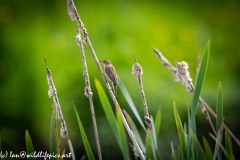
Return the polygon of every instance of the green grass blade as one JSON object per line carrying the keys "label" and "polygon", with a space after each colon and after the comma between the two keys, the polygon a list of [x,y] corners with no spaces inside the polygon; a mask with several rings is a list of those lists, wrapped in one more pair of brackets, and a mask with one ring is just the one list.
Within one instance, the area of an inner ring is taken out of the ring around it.
{"label": "green grass blade", "polygon": [[[214,139],[216,143],[220,146],[226,156],[227,159],[231,160],[235,160],[233,156],[232,158],[225,149],[221,143],[222,142],[219,142],[217,138],[213,135],[210,133],[209,133],[212,139],[213,138]],[[213,159],[217,157],[216,155]]]}
{"label": "green grass blade", "polygon": [[87,155],[88,159],[91,160],[95,160],[94,156],[92,152],[92,150],[88,141],[85,131],[80,118],[74,105],[74,108],[78,124],[82,138],[83,142]]}
{"label": "green grass blade", "polygon": [[208,160],[212,160],[213,158],[213,154],[211,148],[209,144],[204,136],[202,136],[204,146],[206,155],[208,159]]}
{"label": "green grass blade", "polygon": [[[201,55],[200,52],[197,58],[196,71],[196,80],[198,77],[199,71],[201,58]],[[196,86],[196,82],[195,80],[195,84]]]}
{"label": "green grass blade", "polygon": [[[194,144],[192,142],[190,148],[191,146],[191,158],[189,159],[193,160],[197,159],[196,156],[194,148]],[[191,130],[190,129],[190,133],[191,135]],[[193,138],[191,136],[189,137]]]}
{"label": "green grass blade", "polygon": [[[70,140],[67,141],[69,147],[70,153],[71,151],[71,156],[72,160],[76,160],[74,150],[72,144]],[[90,158],[88,159],[90,160]]]}
{"label": "green grass blade", "polygon": [[120,78],[118,76],[119,87],[128,103],[130,107],[137,119],[144,130],[146,130],[146,129],[142,120],[139,114],[137,108],[136,110],[136,106],[135,106],[131,97],[129,93],[124,85],[124,84]]}
{"label": "green grass blade", "polygon": [[161,160],[161,159],[160,155],[158,151],[156,151],[156,160]]}
{"label": "green grass blade", "polygon": [[145,147],[140,135],[136,126],[129,114],[125,111],[123,109],[123,112],[129,125],[132,130],[134,135],[135,135],[135,137],[143,152],[145,153],[146,149],[145,151]]}
{"label": "green grass blade", "polygon": [[[232,142],[230,136],[228,132],[228,129],[225,129],[225,146],[226,152],[230,155],[231,159],[234,159],[235,159],[233,153],[232,146]],[[229,159],[228,158],[227,156],[227,159],[228,160],[231,160]]]}
{"label": "green grass blade", "polygon": [[196,150],[198,158],[197,159],[203,160],[207,160],[207,157],[203,150],[203,147],[202,149],[201,145],[196,136],[191,130],[190,133],[191,131],[191,136],[193,140],[194,147]]}
{"label": "green grass blade", "polygon": [[186,155],[187,155],[185,139],[185,135],[183,127],[181,121],[180,117],[177,111],[175,103],[173,103],[174,109],[174,115],[177,127],[178,134],[180,142],[181,147],[183,151],[182,150],[184,158],[185,160]]}
{"label": "green grass blade", "polygon": [[161,109],[159,106],[159,108],[156,115],[155,120],[155,125],[154,123],[156,132],[156,137],[160,136],[159,135],[161,122]]}
{"label": "green grass blade", "polygon": [[[217,94],[217,98],[216,111],[217,118],[216,123],[216,131],[218,131],[221,125],[223,118],[223,98],[222,89],[221,82],[219,82]],[[218,160],[221,160],[222,158],[222,152],[220,148],[218,156]]]}
{"label": "green grass blade", "polygon": [[151,136],[152,146],[153,156],[155,160],[160,160],[161,159],[160,155],[158,151],[157,141],[156,132],[155,125],[153,124],[155,124],[153,120],[153,117],[151,116],[152,121],[151,126],[151,130],[152,128],[151,132]]}
{"label": "green grass blade", "polygon": [[182,160],[182,153],[181,146],[182,145],[178,144],[178,160]]}
{"label": "green grass blade", "polygon": [[[187,129],[188,127],[186,134],[185,138],[186,137],[188,137],[184,140],[186,141],[187,151],[186,158],[184,159],[188,159],[186,160],[190,159],[191,151],[191,147],[189,146],[192,146],[192,140],[190,132],[191,128],[191,123],[192,125],[191,121],[191,117],[190,114],[189,107],[187,107],[188,111],[188,124]],[[195,130],[196,130],[195,126],[196,128],[195,122],[193,126]],[[188,135],[190,136],[187,136]]]}
{"label": "green grass blade", "polygon": [[[29,154],[29,155],[33,153],[34,153],[34,149],[30,135],[28,131],[29,130],[26,130],[25,135],[25,140],[26,144],[27,154]],[[35,158],[30,156],[30,157],[27,158],[30,160],[35,160]]]}
{"label": "green grass blade", "polygon": [[114,113],[107,97],[104,90],[103,89],[101,84],[99,80],[95,78],[95,83],[100,100],[105,113],[108,121],[110,125],[110,126],[112,129],[115,137],[119,145],[122,152],[122,154],[124,154],[125,150],[120,143],[119,138],[120,134],[119,136],[119,131],[118,124],[114,115]]}
{"label": "green grass blade", "polygon": [[222,123],[223,117],[223,100],[222,89],[221,82],[219,82],[217,96],[217,102],[216,113],[217,117],[216,126],[216,131],[218,131]]}
{"label": "green grass blade", "polygon": [[173,144],[171,141],[171,145],[172,155],[172,160],[177,160],[176,157],[176,155]]}
{"label": "green grass blade", "polygon": [[119,107],[116,107],[116,118],[119,130],[118,131],[119,138],[119,142],[121,146],[123,154],[124,159],[130,159],[129,152],[128,144],[125,130],[122,120],[121,115],[120,111],[121,112]]}
{"label": "green grass blade", "polygon": [[195,134],[196,132],[196,130],[194,130],[195,117],[197,109],[198,102],[202,87],[205,77],[207,69],[209,57],[210,51],[210,41],[208,41],[205,47],[202,58],[200,65],[200,69],[197,77],[195,89],[193,97],[191,113],[191,129],[192,129]]}
{"label": "green grass blade", "polygon": [[[1,127],[0,129],[0,153],[2,150],[2,146],[1,133]],[[1,156],[0,158],[1,160]]]}
{"label": "green grass blade", "polygon": [[84,155],[79,159],[82,160],[86,160],[86,156]]}
{"label": "green grass blade", "polygon": [[222,154],[221,147],[220,149],[219,142],[221,144],[223,132],[224,127],[222,126],[224,126],[224,122],[223,121],[219,129],[217,135],[217,139],[216,137],[217,140],[215,144],[214,154],[213,155],[213,159],[215,160],[217,157],[217,155],[219,159],[220,158],[223,157],[218,155],[220,154]]}
{"label": "green grass blade", "polygon": [[158,150],[157,141],[156,132],[154,122],[152,117],[151,115],[152,123],[151,124],[152,130],[151,134],[152,140],[155,150]]}
{"label": "green grass blade", "polygon": [[154,159],[153,158],[152,152],[153,154],[152,149],[151,134],[151,130],[149,129],[147,129],[146,134],[145,146],[146,148],[146,160]]}
{"label": "green grass blade", "polygon": [[[195,121],[193,122],[191,122],[191,117],[189,109],[189,107],[187,107],[188,111],[188,124],[187,128],[188,130],[187,131],[189,132],[184,132],[188,135],[190,135],[190,133],[191,127],[194,129],[191,129],[196,131],[196,125]],[[191,141],[190,139],[188,140]],[[190,136],[188,137],[190,138]],[[191,125],[192,125],[193,126],[191,126]]]}
{"label": "green grass blade", "polygon": [[[51,121],[50,136],[50,153],[55,154],[59,154],[58,149],[58,135],[57,120],[56,109],[57,108],[53,107]],[[56,156],[55,158],[53,157],[50,159],[56,160],[57,158]]]}
{"label": "green grass blade", "polygon": [[95,83],[98,94],[103,108],[106,115],[106,117],[109,123],[111,128],[112,128],[115,138],[118,140],[118,131],[117,124],[114,113],[107,97],[104,90],[103,89],[101,84],[98,79],[95,78]]}

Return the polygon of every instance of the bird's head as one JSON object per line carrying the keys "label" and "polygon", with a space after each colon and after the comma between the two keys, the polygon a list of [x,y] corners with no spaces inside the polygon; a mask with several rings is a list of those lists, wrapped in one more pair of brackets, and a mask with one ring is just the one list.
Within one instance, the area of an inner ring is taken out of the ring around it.
{"label": "bird's head", "polygon": [[112,63],[108,60],[103,60],[99,61],[101,62],[105,65],[111,64]]}

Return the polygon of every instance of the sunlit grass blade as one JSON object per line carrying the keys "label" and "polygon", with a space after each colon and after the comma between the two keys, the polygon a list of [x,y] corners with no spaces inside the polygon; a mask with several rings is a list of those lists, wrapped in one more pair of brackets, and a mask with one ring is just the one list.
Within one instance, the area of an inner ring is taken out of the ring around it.
{"label": "sunlit grass blade", "polygon": [[[25,135],[25,140],[26,144],[27,154],[29,154],[29,155],[33,153],[34,153],[34,149],[32,141],[29,133],[28,130],[26,130]],[[35,160],[35,158],[30,156],[28,159],[31,160]]]}
{"label": "sunlit grass blade", "polygon": [[156,132],[156,137],[160,136],[159,135],[161,122],[161,109],[159,106],[159,108],[156,115],[155,120],[155,125],[154,123]]}
{"label": "sunlit grass blade", "polygon": [[146,160],[153,159],[153,154],[152,156],[153,151],[152,153],[152,147],[151,134],[151,130],[149,129],[147,129],[146,134],[145,144],[146,150]]}
{"label": "sunlit grass blade", "polygon": [[173,144],[171,141],[171,146],[172,156],[172,160],[177,160],[176,157],[176,155]]}
{"label": "sunlit grass blade", "polygon": [[213,154],[210,146],[205,137],[204,136],[202,137],[205,151],[206,155],[208,159],[208,160],[212,160],[213,158]]}
{"label": "sunlit grass blade", "polygon": [[65,150],[66,149],[64,149],[61,154],[61,158],[60,156],[59,160],[64,160]]}
{"label": "sunlit grass blade", "polygon": [[203,84],[205,77],[207,69],[209,57],[210,51],[210,41],[208,41],[205,47],[202,58],[200,65],[200,67],[196,82],[195,90],[194,92],[192,104],[191,113],[191,129],[192,129],[195,134],[196,132],[196,130],[194,130],[195,117],[197,109],[197,105],[198,105],[199,98]]}
{"label": "sunlit grass blade", "polygon": [[185,136],[188,132],[188,130],[186,122],[184,122],[184,127],[183,125],[184,128],[184,130]]}
{"label": "sunlit grass blade", "polygon": [[80,118],[74,105],[74,108],[78,124],[82,138],[83,142],[87,155],[88,159],[91,160],[95,160],[94,156],[92,152],[92,150],[88,141],[85,131]]}
{"label": "sunlit grass blade", "polygon": [[[57,153],[60,154],[61,150],[60,143],[61,145],[60,138],[58,141]],[[62,151],[65,152],[65,149]]]}
{"label": "sunlit grass blade", "polygon": [[86,155],[84,155],[79,159],[82,160],[86,160]]}
{"label": "sunlit grass blade", "polygon": [[[70,139],[66,142],[68,142],[69,149],[71,153],[71,156],[72,160],[76,160],[75,155],[75,153],[71,142]],[[90,158],[88,159],[90,160]]]}
{"label": "sunlit grass blade", "polygon": [[139,114],[137,109],[136,108],[136,107],[133,102],[131,97],[123,83],[121,79],[118,77],[119,87],[128,103],[131,109],[136,117],[140,124],[143,128],[145,131],[146,129],[142,120]]}
{"label": "sunlit grass blade", "polygon": [[175,102],[173,103],[174,109],[174,115],[176,123],[178,134],[180,142],[181,147],[183,151],[182,150],[183,154],[184,160],[187,154],[186,148],[185,135],[184,130],[182,125],[181,120],[176,108]]}
{"label": "sunlit grass blade", "polygon": [[[50,152],[51,154],[55,154],[59,153],[58,150],[58,135],[57,120],[56,109],[57,108],[53,107],[51,121],[50,136]],[[56,160],[57,158],[58,157],[53,157],[50,159]]]}
{"label": "sunlit grass blade", "polygon": [[128,113],[124,110],[123,111],[123,112],[129,125],[132,130],[134,135],[135,135],[135,137],[143,152],[145,153],[145,147],[140,135],[136,126],[134,122]]}
{"label": "sunlit grass blade", "polygon": [[106,117],[109,123],[111,128],[112,128],[114,135],[116,138],[117,140],[118,138],[118,131],[117,124],[114,113],[113,112],[112,108],[106,95],[104,90],[103,89],[101,84],[98,79],[95,78],[95,83],[98,94],[103,108],[106,115]]}
{"label": "sunlit grass blade", "polygon": [[122,146],[120,147],[124,150],[122,150],[124,159],[130,159],[129,152],[128,144],[125,130],[124,126],[122,121],[120,108],[117,105],[116,110],[116,118],[118,126],[119,144]]}
{"label": "sunlit grass blade", "polygon": [[[234,159],[235,159],[233,153],[232,146],[232,142],[230,136],[228,132],[228,129],[225,129],[225,146],[226,152],[230,155],[231,159]],[[227,159],[228,160],[231,160],[229,159],[228,158],[227,156]]]}
{"label": "sunlit grass blade", "polygon": [[196,149],[198,158],[197,159],[203,160],[207,160],[207,157],[205,153],[204,152],[203,147],[202,149],[201,145],[196,136],[191,130],[190,133],[191,131],[191,136],[193,140],[194,148]]}
{"label": "sunlit grass blade", "polygon": [[[235,160],[233,156],[232,158],[228,153],[223,146],[213,134],[209,133],[212,139],[213,138],[214,139],[216,143],[220,146],[226,156],[227,159],[231,160]],[[214,160],[214,157],[216,160],[217,155],[213,157],[213,160]]]}

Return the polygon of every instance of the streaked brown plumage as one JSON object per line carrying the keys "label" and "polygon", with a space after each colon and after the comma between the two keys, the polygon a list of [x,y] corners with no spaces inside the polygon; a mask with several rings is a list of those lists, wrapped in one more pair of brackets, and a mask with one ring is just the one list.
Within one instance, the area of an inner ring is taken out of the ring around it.
{"label": "streaked brown plumage", "polygon": [[117,86],[118,84],[116,71],[114,67],[110,61],[108,60],[101,60],[100,63],[101,61],[104,65],[104,70],[107,77],[110,82],[112,82],[113,89],[115,97],[116,95],[117,97]]}

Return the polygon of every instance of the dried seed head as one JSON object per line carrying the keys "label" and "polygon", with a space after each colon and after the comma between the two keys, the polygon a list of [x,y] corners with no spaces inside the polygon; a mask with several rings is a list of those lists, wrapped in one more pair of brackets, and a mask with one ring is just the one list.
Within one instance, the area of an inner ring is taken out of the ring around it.
{"label": "dried seed head", "polygon": [[183,85],[185,85],[188,91],[193,92],[194,90],[193,84],[192,83],[192,79],[190,78],[190,74],[188,70],[188,64],[185,62],[184,61],[180,62],[176,61],[176,66],[177,66],[175,74],[175,80],[177,81],[181,81]]}
{"label": "dried seed head", "polygon": [[132,68],[132,73],[137,79],[142,76],[143,73],[141,65],[139,63],[135,63]]}
{"label": "dried seed head", "polygon": [[162,65],[167,67],[174,72],[175,72],[176,69],[172,66],[172,65],[163,55],[159,50],[153,47],[152,48],[158,58],[160,58]]}
{"label": "dried seed head", "polygon": [[60,120],[63,118],[63,117],[59,108],[61,107],[59,106],[58,105],[58,104],[54,102],[54,106],[56,110],[57,119]]}
{"label": "dried seed head", "polygon": [[145,116],[144,118],[145,120],[146,125],[147,123],[148,128],[151,128],[151,125],[152,121],[150,117]]}
{"label": "dried seed head", "polygon": [[136,78],[137,79],[138,79],[142,76],[143,72],[141,65],[138,63],[137,62],[136,57],[134,54],[135,62],[135,63],[132,68],[132,73]]}
{"label": "dried seed head", "polygon": [[66,138],[67,134],[67,129],[65,121],[62,121],[61,126],[60,133],[62,138]]}
{"label": "dried seed head", "polygon": [[182,75],[186,75],[188,71],[188,64],[185,62],[184,61],[180,62],[176,61],[177,68],[177,72]]}
{"label": "dried seed head", "polygon": [[68,14],[70,17],[72,21],[77,20],[76,12],[77,14],[76,8],[72,0],[67,0],[67,4]]}
{"label": "dried seed head", "polygon": [[50,87],[49,86],[48,94],[49,98],[53,98],[52,97],[54,94],[54,92],[52,88]]}
{"label": "dried seed head", "polygon": [[89,87],[87,86],[85,86],[84,92],[85,90],[84,94],[86,97],[90,97],[88,96],[92,97],[93,93],[94,92],[91,92]]}
{"label": "dried seed head", "polygon": [[81,46],[80,45],[81,41],[80,29],[77,29],[76,33],[77,31],[76,35],[76,39],[77,45]]}
{"label": "dried seed head", "polygon": [[138,151],[137,150],[134,146],[130,144],[133,150],[134,155],[137,157],[139,157]]}

